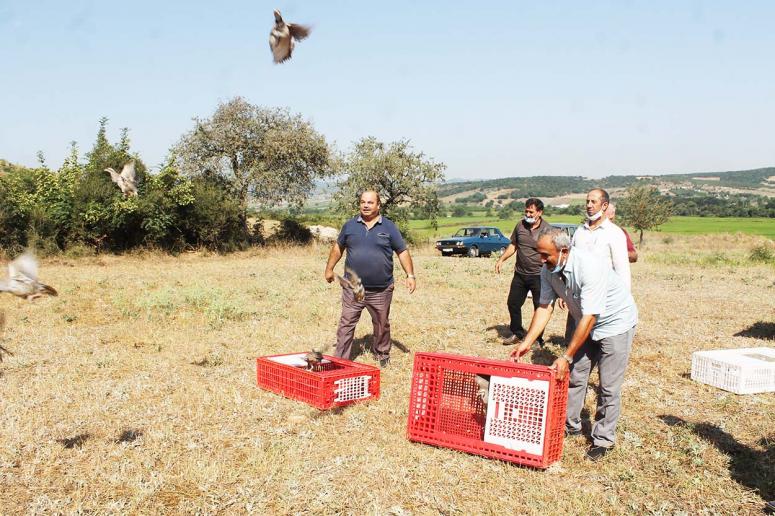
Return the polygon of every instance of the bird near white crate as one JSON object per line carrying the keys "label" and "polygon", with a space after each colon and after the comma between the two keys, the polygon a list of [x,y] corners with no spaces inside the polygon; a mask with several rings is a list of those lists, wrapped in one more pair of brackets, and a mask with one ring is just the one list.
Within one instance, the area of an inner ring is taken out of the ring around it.
{"label": "bird near white crate", "polygon": [[352,290],[356,301],[361,302],[365,297],[365,289],[361,279],[356,272],[349,268],[345,268],[345,278],[335,273],[335,276],[342,287],[346,289],[348,288]]}
{"label": "bird near white crate", "polygon": [[138,192],[136,182],[135,161],[132,160],[123,166],[122,171],[119,175],[113,168],[106,168],[105,171],[110,173],[112,181],[118,185],[122,193],[126,196],[137,196]]}
{"label": "bird near white crate", "polygon": [[58,292],[52,287],[43,283],[38,280],[38,262],[34,255],[28,251],[15,259],[8,264],[8,279],[0,281],[0,292],[7,292],[31,301],[44,295],[58,296]]}
{"label": "bird near white crate", "polygon": [[296,42],[308,37],[311,31],[311,27],[303,25],[290,23],[286,23],[283,19],[279,10],[274,10],[275,24],[270,33],[269,42],[275,64],[282,63],[291,58]]}
{"label": "bird near white crate", "polygon": [[[0,343],[3,339],[4,331],[6,320],[4,311],[0,311]],[[3,362],[3,353],[13,356],[13,353],[6,348],[0,345],[0,362]]]}
{"label": "bird near white crate", "polygon": [[478,389],[476,394],[482,401],[484,406],[487,406],[489,397],[490,377],[489,375],[476,375],[475,379]]}

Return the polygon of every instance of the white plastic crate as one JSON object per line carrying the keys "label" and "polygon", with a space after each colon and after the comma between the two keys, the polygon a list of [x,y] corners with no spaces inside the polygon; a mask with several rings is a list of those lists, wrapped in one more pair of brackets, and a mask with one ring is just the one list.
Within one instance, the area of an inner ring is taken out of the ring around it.
{"label": "white plastic crate", "polygon": [[484,442],[498,444],[513,450],[522,451],[536,455],[542,455],[548,405],[549,382],[516,377],[510,378],[491,376],[490,381]]}
{"label": "white plastic crate", "polygon": [[696,381],[717,387],[738,394],[749,394],[769,392],[775,392],[775,348],[750,348],[704,351],[693,352],[692,361],[691,378]]}

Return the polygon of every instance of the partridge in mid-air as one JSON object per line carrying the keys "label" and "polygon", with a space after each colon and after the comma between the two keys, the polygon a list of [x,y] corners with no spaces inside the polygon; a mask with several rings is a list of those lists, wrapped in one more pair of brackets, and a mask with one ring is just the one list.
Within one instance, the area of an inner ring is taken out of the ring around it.
{"label": "partridge in mid-air", "polygon": [[123,166],[122,172],[119,174],[112,168],[106,168],[105,171],[110,173],[112,181],[118,185],[122,193],[126,196],[137,196],[138,192],[136,182],[135,165],[135,161],[133,160]]}
{"label": "partridge in mid-air", "polygon": [[[0,310],[0,342],[3,335],[5,324],[5,312]],[[3,353],[5,353],[12,356],[14,354],[8,350],[1,345],[0,346],[0,362],[4,361],[3,360]]]}
{"label": "partridge in mid-air", "polygon": [[31,253],[26,252],[8,264],[8,280],[0,280],[0,292],[8,292],[19,297],[29,300],[45,295],[57,296],[58,294],[56,290],[50,286],[43,283],[38,280],[38,263],[36,258]]}
{"label": "partridge in mid-air", "polygon": [[274,10],[275,24],[270,34],[269,42],[273,57],[275,63],[281,63],[291,58],[295,43],[307,37],[310,33],[311,29],[307,26],[297,24],[287,23],[283,20],[279,10]]}
{"label": "partridge in mid-air", "polygon": [[365,296],[365,289],[359,276],[350,268],[345,268],[346,277],[343,277],[337,274],[335,276],[343,288],[348,288],[352,290],[356,301],[361,302]]}

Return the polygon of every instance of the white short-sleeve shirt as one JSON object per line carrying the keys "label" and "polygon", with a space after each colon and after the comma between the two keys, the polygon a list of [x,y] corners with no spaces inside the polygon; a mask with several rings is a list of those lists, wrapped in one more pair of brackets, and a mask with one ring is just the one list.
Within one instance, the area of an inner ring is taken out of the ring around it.
{"label": "white short-sleeve shirt", "polygon": [[541,287],[540,304],[552,304],[559,297],[565,301],[572,316],[577,322],[584,315],[596,315],[597,319],[591,333],[592,339],[597,340],[627,332],[638,323],[638,313],[633,297],[619,275],[606,264],[601,261],[598,255],[581,248],[572,248],[563,270],[557,273],[550,272],[545,263],[541,270]]}
{"label": "white short-sleeve shirt", "polygon": [[592,230],[586,223],[579,226],[573,235],[572,247],[585,249],[597,255],[607,263],[620,276],[629,291],[631,287],[631,275],[626,238],[622,229],[606,219],[600,225]]}

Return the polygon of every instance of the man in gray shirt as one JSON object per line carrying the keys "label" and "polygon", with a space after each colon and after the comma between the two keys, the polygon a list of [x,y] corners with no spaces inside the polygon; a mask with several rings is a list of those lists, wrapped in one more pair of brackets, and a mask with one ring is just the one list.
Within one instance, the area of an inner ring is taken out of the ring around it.
{"label": "man in gray shirt", "polygon": [[544,264],[541,270],[541,293],[539,307],[534,314],[526,337],[511,356],[515,360],[527,352],[549,322],[555,302],[558,298],[564,301],[577,324],[568,344],[567,352],[557,359],[552,366],[561,380],[570,371],[566,426],[566,434],[571,435],[581,434],[581,415],[591,369],[598,364],[600,384],[595,421],[591,434],[593,445],[587,452],[588,459],[595,460],[602,458],[615,444],[615,428],[620,413],[621,389],[638,318],[637,308],[632,296],[619,275],[596,255],[584,249],[571,246],[570,239],[565,232],[554,231],[539,237],[537,249]]}

